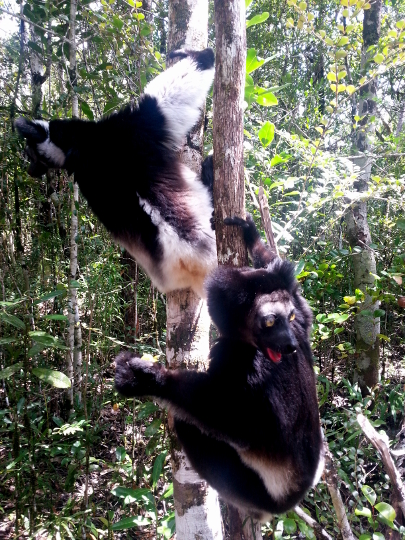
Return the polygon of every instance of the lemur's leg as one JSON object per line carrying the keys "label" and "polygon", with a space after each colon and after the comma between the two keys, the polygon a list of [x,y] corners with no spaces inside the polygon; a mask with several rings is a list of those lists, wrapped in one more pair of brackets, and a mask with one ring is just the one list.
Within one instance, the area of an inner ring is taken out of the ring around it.
{"label": "lemur's leg", "polygon": [[253,262],[254,268],[264,268],[277,257],[276,253],[268,246],[262,240],[251,215],[247,213],[246,220],[238,217],[226,218],[223,222],[228,225],[236,225],[242,227],[245,242]]}
{"label": "lemur's leg", "polygon": [[171,53],[171,57],[177,57],[182,59],[159,75],[145,87],[144,94],[156,98],[159,107],[164,114],[171,145],[176,147],[182,144],[186,135],[198,121],[214,76],[214,54],[211,48],[200,51],[176,51]]}

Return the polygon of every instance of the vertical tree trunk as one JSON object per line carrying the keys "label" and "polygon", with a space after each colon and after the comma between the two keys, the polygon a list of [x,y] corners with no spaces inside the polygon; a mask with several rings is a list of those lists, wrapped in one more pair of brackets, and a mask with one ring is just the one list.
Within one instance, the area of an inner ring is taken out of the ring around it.
{"label": "vertical tree trunk", "polygon": [[243,147],[243,108],[246,62],[245,4],[239,0],[233,0],[226,2],[215,0],[216,63],[214,85],[214,106],[213,129],[214,155],[214,193],[215,215],[218,263],[239,266],[247,265],[247,253],[241,230],[236,227],[226,227],[223,222],[225,217],[245,216]]}
{"label": "vertical tree trunk", "polygon": [[[359,201],[352,206],[347,217],[347,233],[349,242],[352,248],[356,247],[362,250],[353,255],[354,275],[354,286],[366,294],[361,308],[373,312],[379,308],[379,302],[373,302],[371,296],[366,293],[366,288],[373,286],[375,278],[371,275],[376,273],[376,265],[374,253],[370,247],[371,239],[367,218],[367,201]],[[372,316],[360,316],[355,318],[356,340],[356,366],[355,379],[359,384],[364,395],[367,391],[367,387],[373,387],[379,380],[379,347],[380,319]],[[370,83],[362,87],[360,94],[359,115],[362,119],[359,123],[355,144],[358,153],[351,158],[361,171],[355,186],[358,192],[363,192],[367,190],[372,168],[372,161],[369,155],[370,149],[369,137],[375,130],[371,117],[375,114],[376,105],[375,100],[377,92],[377,80],[373,79]],[[381,0],[376,0],[371,5],[370,9],[364,11],[363,34],[362,68],[366,72],[366,65],[370,60],[369,47],[378,43],[380,35],[381,23]]]}
{"label": "vertical tree trunk", "polygon": [[[238,266],[246,266],[248,261],[246,248],[240,228],[224,226],[224,217],[245,216],[244,166],[243,157],[243,107],[245,80],[246,54],[246,38],[245,3],[240,0],[214,0],[215,10],[216,64],[214,86],[214,115],[213,119],[214,139],[214,199],[216,232],[218,259],[219,264]],[[246,515],[231,507],[229,508],[230,534],[231,540],[258,540],[262,538],[260,524],[254,522]]]}
{"label": "vertical tree trunk", "polygon": [[[79,402],[81,399],[82,363],[82,339],[77,296],[77,288],[72,284],[72,280],[76,280],[77,268],[77,244],[76,240],[78,233],[78,212],[79,200],[78,187],[77,183],[73,182],[71,211],[72,215],[71,219],[70,252],[69,291],[69,305],[68,309],[69,325],[69,334],[68,338],[70,355],[68,365],[68,375],[71,379],[72,385],[70,392],[71,407],[73,407],[74,389],[76,390]],[[75,31],[76,14],[77,0],[71,0],[70,11],[70,30],[69,34],[70,44],[70,64],[69,71],[72,88],[72,118],[78,118],[78,97],[74,89],[76,85],[76,54]]]}
{"label": "vertical tree trunk", "polygon": [[[222,523],[217,493],[200,478],[192,468],[185,455],[173,436],[172,463],[176,520],[176,540],[222,540]],[[209,327],[210,323],[206,303],[195,295],[191,290],[173,291],[167,295],[167,361],[172,368],[180,366],[195,369],[205,369],[209,352]],[[169,16],[168,51],[180,48],[191,49],[203,49],[207,45],[208,0],[169,0]],[[190,136],[191,146],[185,145],[182,151],[182,160],[192,169],[200,175],[203,144],[203,125],[202,118]]]}

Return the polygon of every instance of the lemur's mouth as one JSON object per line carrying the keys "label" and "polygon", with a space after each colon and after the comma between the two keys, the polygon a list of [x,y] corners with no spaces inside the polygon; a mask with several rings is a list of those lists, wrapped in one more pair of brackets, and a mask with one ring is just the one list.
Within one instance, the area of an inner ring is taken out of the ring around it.
{"label": "lemur's mouth", "polygon": [[281,360],[282,354],[279,352],[277,352],[269,348],[266,348],[266,352],[267,356],[271,361],[275,363],[279,363]]}

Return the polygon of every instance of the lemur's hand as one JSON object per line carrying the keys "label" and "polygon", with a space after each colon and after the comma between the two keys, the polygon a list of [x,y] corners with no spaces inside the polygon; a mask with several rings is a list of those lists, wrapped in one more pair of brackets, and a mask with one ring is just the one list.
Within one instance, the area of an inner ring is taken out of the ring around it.
{"label": "lemur's hand", "polygon": [[115,386],[119,393],[127,397],[144,396],[154,396],[159,386],[159,376],[163,374],[164,367],[155,362],[140,359],[139,355],[134,356],[134,353],[126,351],[119,354],[115,360],[116,369],[115,378]]}

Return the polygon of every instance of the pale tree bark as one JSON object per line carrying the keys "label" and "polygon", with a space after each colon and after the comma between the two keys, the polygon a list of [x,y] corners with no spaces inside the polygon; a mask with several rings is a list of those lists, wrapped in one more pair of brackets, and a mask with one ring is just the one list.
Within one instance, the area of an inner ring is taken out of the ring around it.
{"label": "pale tree bark", "polygon": [[[77,289],[71,281],[76,280],[77,272],[77,250],[78,248],[76,240],[78,233],[78,205],[79,200],[78,185],[73,181],[71,196],[71,219],[70,252],[69,289],[68,316],[69,320],[69,330],[68,339],[69,349],[68,366],[67,364],[68,375],[72,383],[69,396],[71,407],[73,407],[74,393],[76,390],[76,395],[79,401],[81,401],[82,363],[82,338],[77,293]],[[75,32],[76,14],[77,0],[72,0],[70,7],[70,30],[69,34],[70,44],[70,64],[69,71],[72,88],[72,118],[78,118],[78,97],[74,90],[76,83],[76,55]]]}
{"label": "pale tree bark", "polygon": [[[32,49],[30,51],[30,56],[31,84],[32,100],[31,113],[34,118],[40,117],[39,111],[41,107],[43,94],[42,91],[42,86],[49,76],[51,67],[51,59],[50,46],[51,40],[49,34],[47,42],[47,57],[45,62],[39,53]],[[30,32],[32,42],[40,47],[42,43],[37,29],[31,25]],[[46,68],[44,70],[44,64],[46,64]]]}
{"label": "pale tree bark", "polygon": [[[243,110],[246,58],[246,36],[245,3],[240,0],[214,0],[215,12],[216,63],[214,85],[213,145],[214,149],[214,205],[218,260],[219,264],[238,266],[244,266],[248,264],[247,252],[241,230],[236,227],[226,227],[223,222],[224,218],[235,216],[245,217],[245,202],[243,148]],[[255,522],[247,515],[229,506],[230,536],[231,540],[258,540],[262,538],[260,523]]]}
{"label": "pale tree bark", "polygon": [[403,93],[402,96],[402,100],[400,103],[400,107],[398,116],[398,120],[395,135],[395,137],[399,137],[402,131],[405,111],[405,97]]}
{"label": "pale tree bark", "polygon": [[[204,481],[194,471],[173,435],[172,440],[172,464],[176,521],[176,540],[223,540],[222,523],[217,493]],[[179,367],[195,369],[206,369],[209,351],[209,329],[210,323],[206,303],[195,295],[191,290],[173,291],[167,295],[167,360],[170,367]],[[169,0],[169,29],[168,46],[169,52],[180,48],[201,50],[207,46],[208,7],[207,0]],[[202,117],[188,139],[190,145],[185,145],[182,151],[182,161],[199,175],[201,170],[203,142],[203,121]]]}
{"label": "pale tree bark", "polygon": [[[367,287],[373,287],[376,271],[376,264],[374,252],[370,247],[371,237],[367,219],[367,204],[366,200],[360,200],[351,207],[347,217],[347,235],[351,247],[361,250],[353,255],[354,277],[354,287],[366,294],[361,309],[373,312],[379,308],[379,302],[373,302],[371,297],[366,291]],[[379,347],[380,319],[371,315],[360,315],[355,318],[356,342],[356,362],[355,379],[359,384],[363,394],[367,393],[367,388],[375,386],[379,379]],[[372,160],[370,156],[370,138],[375,130],[371,117],[375,115],[376,106],[377,80],[373,80],[362,88],[360,92],[359,115],[362,119],[359,123],[355,144],[357,152],[352,158],[353,162],[361,169],[355,187],[359,193],[364,192],[368,189],[372,166]],[[368,52],[369,47],[378,43],[380,35],[381,23],[381,8],[382,0],[375,0],[371,5],[370,9],[364,11],[363,35],[362,67],[365,72],[367,65],[373,53]]]}

